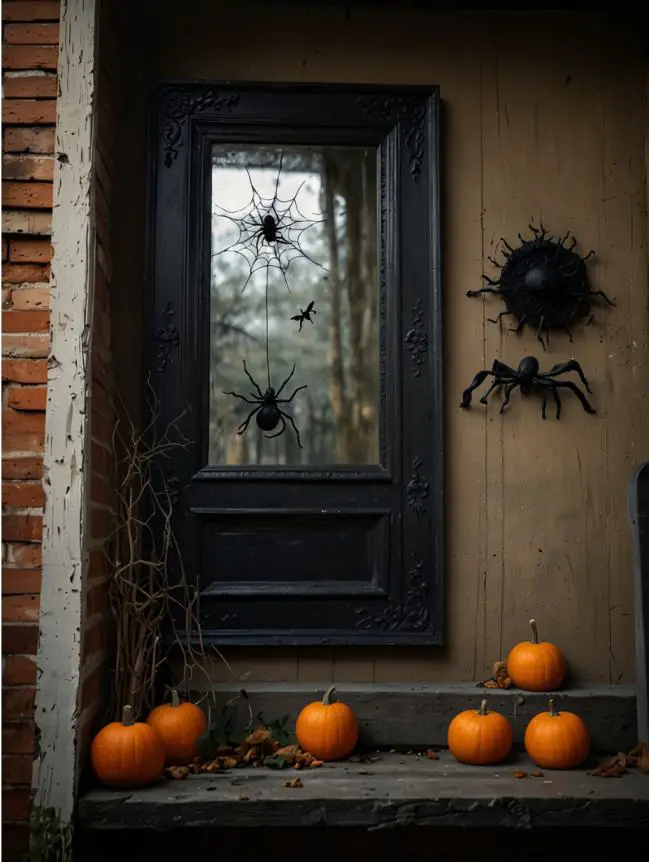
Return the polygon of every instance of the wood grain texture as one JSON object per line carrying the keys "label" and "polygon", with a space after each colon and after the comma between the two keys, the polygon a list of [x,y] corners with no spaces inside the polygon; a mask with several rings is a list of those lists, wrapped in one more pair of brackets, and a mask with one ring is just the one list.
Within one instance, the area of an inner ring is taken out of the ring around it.
{"label": "wood grain texture", "polygon": [[[321,654],[242,650],[225,655],[245,678],[402,681],[478,679],[527,632],[528,616],[536,615],[543,636],[562,643],[574,678],[581,682],[633,682],[634,673],[631,541],[626,519],[625,488],[632,465],[649,457],[648,364],[646,61],[628,23],[599,14],[465,13],[378,10],[294,9],[290,23],[260,7],[242,27],[242,10],[205,10],[199,28],[192,16],[157,15],[147,26],[147,41],[156,45],[155,55],[143,54],[134,79],[145,93],[149,78],[310,81],[440,85],[442,101],[443,254],[445,325],[447,552],[447,645],[439,649],[339,650]],[[558,333],[545,354],[529,329],[518,337],[486,321],[503,309],[500,301],[465,298],[466,289],[476,289],[501,236],[513,241],[531,218],[544,220],[555,235],[573,230],[584,252],[593,247],[598,255],[590,268],[595,286],[616,299],[616,309],[596,309],[591,327],[576,326],[573,343]],[[507,414],[500,417],[498,397],[465,413],[458,408],[461,392],[476,371],[498,358],[514,364],[526,353],[538,356],[545,367],[574,356],[581,362],[592,387],[596,416],[587,415],[568,392],[561,421],[541,421],[540,404],[513,397]],[[140,273],[130,267],[130,296],[120,314],[135,314]],[[137,154],[128,136],[130,165],[144,160],[144,143]],[[143,44],[136,31],[131,33],[134,49]]]}

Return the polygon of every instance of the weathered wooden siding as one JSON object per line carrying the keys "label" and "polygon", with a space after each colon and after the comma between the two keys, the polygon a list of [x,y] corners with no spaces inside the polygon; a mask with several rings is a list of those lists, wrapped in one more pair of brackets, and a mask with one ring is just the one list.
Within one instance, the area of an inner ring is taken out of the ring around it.
{"label": "weathered wooden siding", "polygon": [[[154,77],[439,84],[443,101],[443,222],[446,337],[448,644],[442,650],[312,650],[227,653],[236,676],[247,680],[364,681],[469,680],[479,678],[517,639],[527,636],[527,617],[537,616],[543,635],[564,645],[574,677],[583,681],[633,681],[632,561],[624,491],[633,464],[649,456],[649,327],[647,269],[646,65],[630,24],[597,15],[354,12],[292,9],[289,19],[255,5],[253,10],[198,3],[195,14],[177,16],[163,7],[145,33],[131,29],[134,92],[125,117],[121,158],[126,172],[119,196],[126,220],[119,231],[124,271],[115,279],[116,325],[130,326],[141,281],[144,195],[135,196],[133,180],[144,175],[144,145],[134,150],[135,128],[144,136],[144,90]],[[513,399],[509,414],[499,417],[497,403],[465,413],[458,408],[461,392],[476,371],[497,357],[514,365],[525,352],[540,355],[540,346],[529,330],[519,338],[486,322],[502,303],[465,298],[465,290],[477,287],[501,236],[514,239],[533,217],[558,234],[573,230],[583,250],[596,249],[593,281],[618,301],[615,310],[596,312],[592,327],[576,329],[574,345],[558,334],[542,359],[547,366],[574,356],[582,363],[593,388],[597,416],[588,416],[566,396],[562,421],[541,421],[538,405]]]}

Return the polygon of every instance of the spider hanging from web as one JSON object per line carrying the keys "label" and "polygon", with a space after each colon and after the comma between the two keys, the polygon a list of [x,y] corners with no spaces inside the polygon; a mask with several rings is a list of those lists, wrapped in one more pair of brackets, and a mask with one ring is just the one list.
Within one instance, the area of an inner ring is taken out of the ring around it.
{"label": "spider hanging from web", "polygon": [[247,269],[247,276],[241,289],[242,294],[257,272],[265,272],[267,289],[271,270],[278,270],[290,294],[288,272],[292,264],[301,259],[318,267],[326,272],[327,268],[307,252],[302,244],[304,235],[315,226],[327,222],[326,218],[310,219],[301,212],[297,200],[307,180],[302,181],[292,195],[285,199],[279,197],[279,188],[285,152],[281,150],[272,196],[263,195],[254,184],[249,167],[244,167],[250,185],[251,197],[246,205],[236,210],[229,210],[216,202],[214,204],[214,215],[229,222],[236,231],[236,238],[223,248],[213,253],[213,258],[229,253],[235,254],[244,261]]}

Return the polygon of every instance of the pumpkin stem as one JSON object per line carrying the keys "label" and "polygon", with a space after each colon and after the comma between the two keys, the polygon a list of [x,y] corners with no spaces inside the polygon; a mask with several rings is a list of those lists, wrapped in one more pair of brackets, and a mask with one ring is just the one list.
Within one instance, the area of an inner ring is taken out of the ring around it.
{"label": "pumpkin stem", "polygon": [[331,686],[325,693],[322,701],[323,705],[331,705],[331,698],[335,689],[335,686]]}
{"label": "pumpkin stem", "polygon": [[172,707],[179,707],[180,705],[180,701],[178,693],[178,691],[174,689],[171,693],[172,697]]}
{"label": "pumpkin stem", "polygon": [[479,710],[479,714],[482,716],[486,716],[487,714],[487,701],[486,699],[482,699]]}
{"label": "pumpkin stem", "polygon": [[549,712],[551,716],[555,717],[559,715],[559,712],[556,707],[556,702],[554,698],[550,696],[549,703]]}
{"label": "pumpkin stem", "polygon": [[539,644],[538,630],[536,620],[532,618],[529,620],[533,635],[533,644]]}
{"label": "pumpkin stem", "polygon": [[122,724],[125,726],[130,726],[134,723],[133,720],[133,714],[132,716],[133,709],[131,705],[124,705],[122,709]]}

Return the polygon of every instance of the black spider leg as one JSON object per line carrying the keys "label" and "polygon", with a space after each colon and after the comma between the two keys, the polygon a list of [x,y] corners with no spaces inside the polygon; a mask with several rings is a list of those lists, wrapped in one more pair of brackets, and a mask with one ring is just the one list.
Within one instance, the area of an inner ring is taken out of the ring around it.
{"label": "black spider leg", "polygon": [[539,378],[543,379],[547,379],[555,377],[560,374],[576,371],[579,376],[581,381],[588,392],[592,394],[592,391],[589,386],[588,382],[578,361],[574,359],[567,361],[567,362],[555,364],[549,371],[539,375]]}
{"label": "black spider leg", "polygon": [[256,390],[258,394],[259,398],[263,399],[264,396],[258,384],[257,384],[247,368],[246,362],[247,361],[243,360],[243,365],[244,371],[246,375]]}
{"label": "black spider leg", "polygon": [[280,431],[271,435],[264,435],[269,439],[276,437],[283,433],[286,428],[286,420],[287,418],[294,431],[299,448],[303,448],[301,442],[299,431],[291,415],[280,409],[280,420],[282,423],[282,427]]}
{"label": "black spider leg", "polygon": [[543,340],[543,328],[545,321],[545,315],[542,315],[539,322],[537,330],[537,339],[541,344],[546,351],[549,346],[549,333],[546,332],[546,341]]}
{"label": "black spider leg", "polygon": [[583,393],[579,389],[576,384],[571,381],[562,381],[552,380],[546,382],[553,387],[558,387],[570,389],[577,396],[581,403],[585,412],[593,414],[596,412]]}
{"label": "black spider leg", "polygon": [[520,380],[515,380],[505,385],[504,389],[505,393],[505,397],[501,405],[500,412],[502,414],[509,402],[511,394],[515,388],[520,385]]}
{"label": "black spider leg", "polygon": [[616,307],[616,303],[609,298],[601,289],[596,291],[590,291],[590,295],[593,297],[602,297],[609,306]]}
{"label": "black spider leg", "polygon": [[546,393],[548,390],[552,393],[556,406],[556,419],[560,419],[561,411],[561,401],[555,385],[557,381],[544,379],[544,375],[541,375],[535,378],[535,383],[541,391],[543,400],[542,405],[542,418],[546,420]]}
{"label": "black spider leg", "polygon": [[[485,397],[496,387],[510,381],[502,379],[506,376],[511,379],[515,377],[515,371],[498,360],[495,359],[491,370],[483,369],[476,374],[471,383],[463,392],[462,402],[459,407],[467,408],[471,402],[472,392],[486,380],[488,376],[492,376],[496,379],[490,387]],[[486,402],[481,399],[482,403]]]}
{"label": "black spider leg", "polygon": [[261,410],[264,405],[260,404],[251,411],[246,419],[238,426],[237,435],[240,436],[246,431],[252,418]]}

